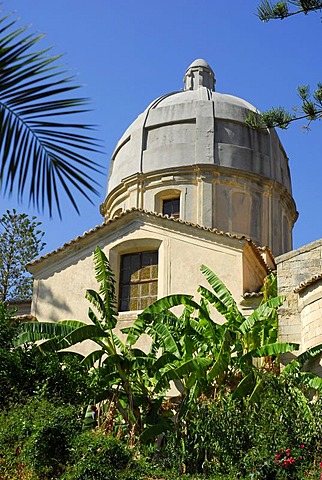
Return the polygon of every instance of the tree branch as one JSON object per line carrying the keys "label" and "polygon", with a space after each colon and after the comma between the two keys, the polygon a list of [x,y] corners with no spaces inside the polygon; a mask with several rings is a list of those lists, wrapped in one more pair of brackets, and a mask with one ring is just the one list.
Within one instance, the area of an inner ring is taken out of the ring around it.
{"label": "tree branch", "polygon": [[[322,0],[288,0],[280,1],[272,3],[268,0],[263,0],[261,4],[257,8],[257,15],[261,21],[267,22],[273,19],[282,19],[290,17],[301,13],[308,14],[309,12],[321,10],[322,8]],[[293,11],[289,10],[289,5],[294,5],[298,7],[298,9]]]}

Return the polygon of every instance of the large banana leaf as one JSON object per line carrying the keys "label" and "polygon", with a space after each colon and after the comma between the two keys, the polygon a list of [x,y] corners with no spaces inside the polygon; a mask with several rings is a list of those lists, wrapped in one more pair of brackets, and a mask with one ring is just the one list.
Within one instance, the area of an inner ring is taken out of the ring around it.
{"label": "large banana leaf", "polygon": [[115,286],[115,282],[113,273],[110,267],[109,262],[104,252],[97,246],[94,253],[95,277],[100,286],[98,292],[91,290],[87,290],[86,297],[97,309],[100,314],[101,318],[99,322],[102,328],[106,328],[111,329],[115,328],[117,321],[117,316]]}
{"label": "large banana leaf", "polygon": [[103,358],[105,354],[104,350],[100,349],[101,350],[94,350],[83,359],[81,363],[89,370],[94,367],[95,364]]}
{"label": "large banana leaf", "polygon": [[247,318],[244,321],[239,327],[240,332],[245,335],[252,329],[256,322],[261,322],[265,320],[267,321],[277,310],[277,308],[281,306],[285,302],[285,297],[281,296],[273,298],[262,304]]}
{"label": "large banana leaf", "polygon": [[201,266],[201,271],[205,276],[207,280],[213,289],[216,296],[224,306],[228,309],[232,307],[238,309],[236,302],[235,302],[231,293],[224,284],[214,272],[204,265]]}
{"label": "large banana leaf", "polygon": [[308,349],[299,355],[293,360],[285,366],[281,374],[285,376],[287,375],[300,372],[305,366],[309,362],[320,355],[322,352],[322,343]]}
{"label": "large banana leaf", "polygon": [[254,388],[256,384],[256,378],[255,373],[253,369],[251,369],[249,373],[241,380],[233,393],[233,398],[245,398]]}
{"label": "large banana leaf", "polygon": [[226,331],[222,340],[222,343],[216,359],[213,365],[207,375],[207,379],[211,382],[222,373],[226,372],[230,364],[231,358],[231,350],[230,335],[229,331]]}
{"label": "large banana leaf", "polygon": [[249,357],[257,358],[269,356],[277,356],[281,354],[294,351],[299,349],[299,344],[296,343],[280,342],[264,345],[244,355],[242,358],[245,359]]}
{"label": "large banana leaf", "polygon": [[224,284],[214,272],[204,265],[202,265],[201,270],[204,275],[211,286],[214,292],[209,292],[205,287],[199,286],[198,290],[207,300],[211,302],[218,311],[220,313],[224,316],[229,323],[231,328],[235,328],[239,325],[244,321],[244,317],[239,310],[235,301],[231,293]]}
{"label": "large banana leaf", "polygon": [[308,349],[297,357],[297,360],[300,364],[303,368],[305,364],[318,356],[322,353],[322,344],[319,344],[315,346]]}
{"label": "large banana leaf", "polygon": [[133,345],[143,333],[145,333],[149,325],[162,322],[164,313],[173,307],[181,305],[185,306],[188,305],[198,310],[199,306],[193,299],[193,295],[181,295],[177,294],[164,297],[156,301],[145,309],[137,318],[131,327],[126,329],[123,329],[122,332],[127,334],[126,345]]}
{"label": "large banana leaf", "polygon": [[85,324],[83,326],[76,329],[61,338],[59,337],[52,338],[44,342],[39,346],[44,353],[57,351],[72,347],[84,341],[90,340],[94,342],[100,346],[104,349],[106,353],[113,353],[114,349],[110,341],[109,332],[104,331],[95,325]]}
{"label": "large banana leaf", "polygon": [[61,216],[60,203],[62,188],[77,212],[78,208],[73,192],[73,188],[90,200],[89,194],[97,194],[93,177],[93,171],[100,171],[99,166],[90,157],[98,150],[98,143],[88,132],[92,127],[72,119],[87,111],[87,99],[74,97],[73,91],[79,89],[79,85],[73,83],[74,79],[63,70],[57,62],[61,56],[48,56],[48,49],[35,51],[35,47],[43,36],[27,34],[27,27],[20,28],[8,17],[1,17],[0,24],[0,186],[10,194],[17,191],[19,201],[27,194],[29,201],[42,210],[47,206],[51,217],[54,204]]}
{"label": "large banana leaf", "polygon": [[86,323],[75,320],[69,320],[67,321],[61,321],[57,323],[51,322],[28,322],[23,324],[24,331],[20,334],[15,343],[16,347],[27,342],[33,342],[50,338],[57,337],[62,337],[68,334],[77,328],[82,327]]}
{"label": "large banana leaf", "polygon": [[144,429],[140,436],[140,438],[141,442],[145,442],[149,440],[154,439],[159,435],[164,433],[170,430],[173,430],[174,426],[174,424],[172,420],[165,417],[160,416],[158,419],[158,423],[149,426]]}
{"label": "large banana leaf", "polygon": [[192,372],[197,372],[199,379],[206,377],[206,372],[207,368],[212,362],[212,358],[207,358],[200,356],[191,359],[185,360],[180,361],[176,360],[171,363],[168,363],[165,367],[160,373],[159,379],[157,384],[156,384],[154,392],[157,393],[166,389],[169,389],[170,381],[173,380],[180,379],[184,383],[183,377],[189,377]]}
{"label": "large banana leaf", "polygon": [[153,333],[157,334],[159,338],[159,342],[158,343],[162,345],[163,351],[174,354],[178,357],[180,357],[180,351],[178,347],[177,343],[174,338],[171,331],[166,324],[159,323],[153,326]]}

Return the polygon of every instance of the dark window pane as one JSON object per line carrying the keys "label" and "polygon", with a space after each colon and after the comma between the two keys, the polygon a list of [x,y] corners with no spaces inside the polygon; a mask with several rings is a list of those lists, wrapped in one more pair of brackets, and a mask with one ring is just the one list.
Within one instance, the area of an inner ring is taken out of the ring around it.
{"label": "dark window pane", "polygon": [[139,254],[133,254],[128,256],[130,256],[131,271],[137,271],[140,267],[141,259],[141,255]]}
{"label": "dark window pane", "polygon": [[180,198],[178,197],[176,198],[163,200],[163,207],[162,211],[163,215],[168,215],[172,217],[178,218],[180,214]]}
{"label": "dark window pane", "polygon": [[124,299],[124,298],[128,298],[129,297],[130,289],[128,285],[121,285],[120,290],[120,297]]}
{"label": "dark window pane", "polygon": [[122,267],[125,268],[130,268],[130,264],[131,260],[130,255],[124,255],[122,258]]}
{"label": "dark window pane", "polygon": [[124,270],[121,270],[120,274],[120,278],[122,283],[128,283],[130,280],[130,270],[128,269]]}
{"label": "dark window pane", "polygon": [[127,300],[123,300],[121,299],[119,303],[119,310],[122,311],[127,311],[129,310],[128,306],[129,308],[129,301]]}

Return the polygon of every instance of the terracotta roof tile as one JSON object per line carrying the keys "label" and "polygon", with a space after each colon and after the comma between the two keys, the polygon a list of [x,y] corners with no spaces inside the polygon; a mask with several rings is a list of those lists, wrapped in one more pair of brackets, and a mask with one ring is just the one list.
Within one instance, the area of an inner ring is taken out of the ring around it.
{"label": "terracotta roof tile", "polygon": [[263,292],[245,292],[243,296],[243,298],[258,298],[263,296]]}
{"label": "terracotta roof tile", "polygon": [[294,289],[294,293],[299,293],[307,287],[312,284],[321,279],[322,279],[322,273],[314,276],[307,280],[302,282]]}
{"label": "terracotta roof tile", "polygon": [[102,230],[122,218],[134,212],[140,213],[152,217],[158,217],[168,221],[183,224],[201,230],[210,232],[219,235],[239,240],[244,240],[250,244],[260,261],[265,264],[266,269],[270,272],[270,270],[267,264],[264,260],[261,254],[261,247],[259,247],[250,239],[244,236],[221,231],[214,228],[201,226],[201,225],[186,221],[179,218],[175,218],[165,215],[134,207],[126,210],[112,218],[100,224],[78,236],[70,241],[65,243],[60,247],[51,252],[48,253],[29,263],[28,265],[32,266],[37,264],[48,258],[53,256],[63,251],[67,248],[81,241],[99,230]]}

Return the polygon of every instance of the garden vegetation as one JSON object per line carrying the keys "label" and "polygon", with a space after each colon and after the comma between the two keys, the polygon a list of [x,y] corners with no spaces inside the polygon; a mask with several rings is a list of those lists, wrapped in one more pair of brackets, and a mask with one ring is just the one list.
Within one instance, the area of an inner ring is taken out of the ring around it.
{"label": "garden vegetation", "polygon": [[[4,303],[0,310],[0,324],[2,343],[0,350],[0,480],[48,480],[177,479],[183,477],[189,479],[320,479],[322,460],[322,402],[320,395],[322,380],[309,371],[310,362],[322,353],[321,344],[299,355],[284,368],[280,369],[279,356],[296,350],[298,345],[278,342],[278,322],[277,309],[285,300],[277,295],[276,280],[272,274],[265,280],[261,305],[247,318],[239,310],[231,294],[217,276],[205,266],[201,267],[210,288],[198,287],[198,301],[190,295],[173,295],[159,300],[144,310],[131,327],[123,330],[122,338],[116,334],[118,318],[116,306],[114,277],[104,253],[98,247],[94,253],[95,271],[99,290],[87,290],[89,323],[73,320],[57,322],[16,324]],[[97,347],[86,357],[65,350],[85,340],[92,340]],[[143,334],[149,337],[148,351],[140,350],[137,342]],[[222,315],[222,321],[216,322],[215,309]]]}

